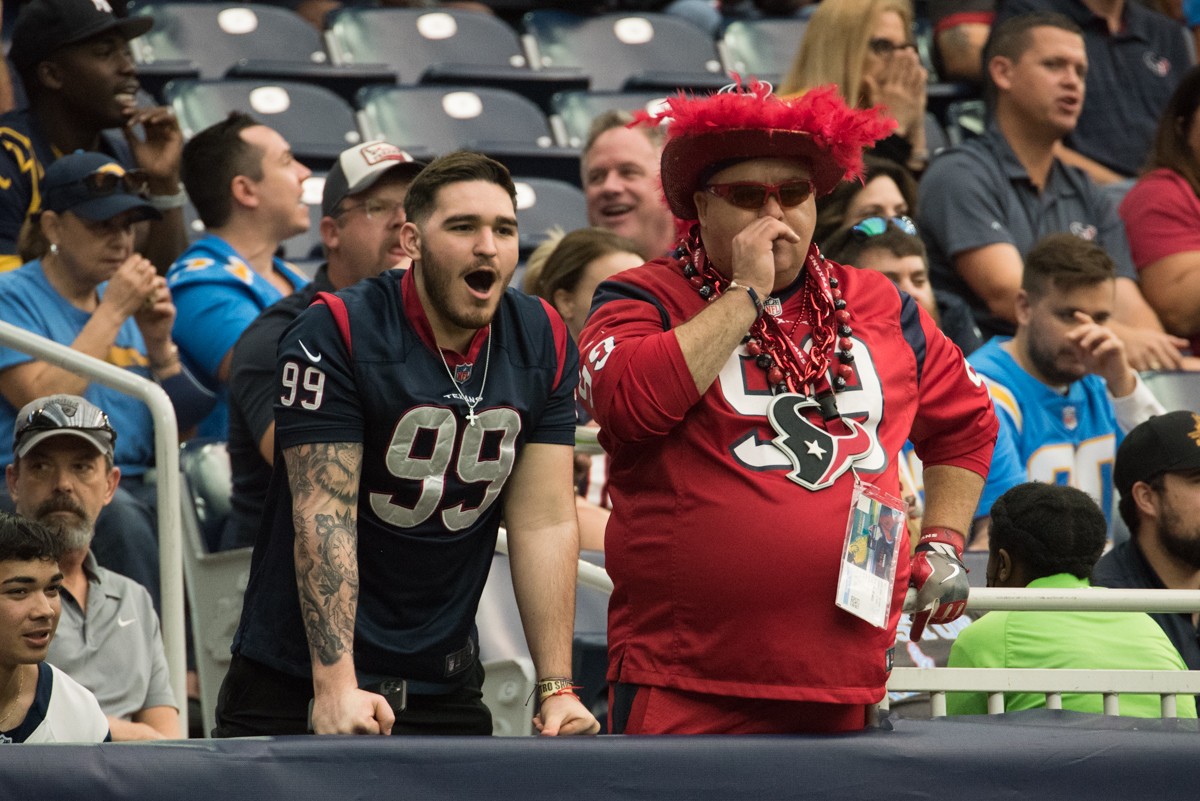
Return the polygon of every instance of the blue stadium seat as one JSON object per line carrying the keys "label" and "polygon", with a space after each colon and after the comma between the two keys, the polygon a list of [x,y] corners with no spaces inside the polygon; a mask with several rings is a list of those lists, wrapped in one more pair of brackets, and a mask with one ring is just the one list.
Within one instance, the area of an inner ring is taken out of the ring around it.
{"label": "blue stadium seat", "polygon": [[765,18],[754,20],[735,20],[728,25],[718,46],[726,69],[746,77],[752,76],[769,81],[778,86],[781,79],[789,72],[808,24],[808,20],[792,18]]}
{"label": "blue stadium seat", "polygon": [[278,6],[252,3],[240,4],[224,2],[165,2],[137,4],[132,13],[153,16],[156,27],[131,43],[140,75],[152,84],[175,78],[217,79],[226,77],[271,78],[278,80],[300,80],[325,86],[349,100],[363,84],[393,80],[391,72],[376,65],[360,65],[356,68],[336,67],[330,63],[320,34],[297,14]]}
{"label": "blue stadium seat", "polygon": [[585,17],[558,11],[532,11],[522,18],[527,51],[533,64],[543,68],[572,67],[581,69],[591,77],[591,89],[598,91],[634,90],[671,91],[680,88],[698,90],[719,88],[730,81],[722,69],[714,41],[692,23],[669,15],[646,12],[634,14],[614,13]]}
{"label": "blue stadium seat", "polygon": [[351,65],[366,62],[381,62],[395,72],[401,85],[434,84],[503,88],[526,96],[547,111],[550,96],[559,90],[587,88],[588,77],[576,69],[531,69],[515,31],[498,18],[475,12],[450,9],[384,8],[348,7],[332,14],[326,36],[327,45],[334,64]]}
{"label": "blue stadium seat", "polygon": [[586,198],[582,190],[576,186],[562,181],[550,179],[514,177],[517,190],[517,206],[520,235],[520,249],[525,256],[545,240],[550,229],[557,227],[566,232],[587,226]]}
{"label": "blue stadium seat", "polygon": [[418,158],[426,158],[460,149],[470,149],[486,153],[505,163],[513,174],[553,178],[579,184],[578,150],[557,145],[547,120],[538,107],[526,98],[501,89],[434,87],[383,87],[366,87],[358,94],[359,126],[365,137],[384,139],[405,149]]}
{"label": "blue stadium seat", "polygon": [[185,80],[173,81],[164,86],[164,99],[174,110],[187,138],[224,118],[230,111],[241,110],[279,132],[290,144],[295,155],[310,168],[326,170],[343,150],[361,141],[354,110],[336,94],[319,86],[293,81],[270,82],[249,80],[230,79],[209,81]]}
{"label": "blue stadium seat", "polygon": [[652,110],[661,104],[666,96],[663,92],[615,92],[569,91],[556,94],[553,98],[551,124],[559,129],[561,140],[573,147],[582,147],[585,143],[591,121],[602,112],[617,109],[632,111],[639,110]]}

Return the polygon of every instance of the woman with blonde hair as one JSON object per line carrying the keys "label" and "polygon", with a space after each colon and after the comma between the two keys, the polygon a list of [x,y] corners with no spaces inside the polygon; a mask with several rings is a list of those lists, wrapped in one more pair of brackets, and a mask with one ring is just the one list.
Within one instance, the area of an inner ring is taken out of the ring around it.
{"label": "woman with blonde hair", "polygon": [[903,165],[915,172],[923,171],[928,161],[925,133],[926,88],[928,73],[921,64],[912,36],[914,14],[910,0],[822,0],[812,17],[792,66],[780,89],[783,96],[798,94],[818,86],[834,84],[848,104],[861,108],[883,106],[898,125],[893,135],[879,142],[870,152]]}

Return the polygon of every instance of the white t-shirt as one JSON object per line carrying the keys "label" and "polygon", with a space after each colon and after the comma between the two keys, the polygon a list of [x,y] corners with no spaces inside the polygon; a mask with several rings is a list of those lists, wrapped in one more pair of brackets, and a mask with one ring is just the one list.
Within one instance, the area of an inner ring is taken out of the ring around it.
{"label": "white t-shirt", "polygon": [[104,742],[111,740],[107,719],[93,694],[60,670],[44,662],[39,665],[38,681],[35,698],[23,721],[13,729],[0,732],[0,744],[17,743],[71,743]]}

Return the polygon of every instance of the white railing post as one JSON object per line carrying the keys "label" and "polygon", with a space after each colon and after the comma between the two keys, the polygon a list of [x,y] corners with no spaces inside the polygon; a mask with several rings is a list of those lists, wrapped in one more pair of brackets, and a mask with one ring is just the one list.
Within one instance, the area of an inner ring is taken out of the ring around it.
{"label": "white railing post", "polygon": [[[123,369],[84,354],[6,322],[0,320],[0,344],[80,375],[95,382],[137,398],[148,405],[153,419],[157,478],[156,482],[160,569],[162,633],[172,688],[179,706],[181,730],[185,738],[188,730],[186,684],[186,636],[184,616],[181,532],[180,486],[177,421],[169,398],[159,385]],[[0,436],[11,436],[11,432],[0,432]]]}

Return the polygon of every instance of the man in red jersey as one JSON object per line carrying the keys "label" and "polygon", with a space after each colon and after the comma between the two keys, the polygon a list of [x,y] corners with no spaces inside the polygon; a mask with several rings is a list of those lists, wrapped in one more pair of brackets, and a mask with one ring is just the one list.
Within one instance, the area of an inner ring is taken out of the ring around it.
{"label": "man in red jersey", "polygon": [[[968,584],[959,556],[991,456],[997,426],[986,391],[927,313],[880,274],[826,262],[811,242],[816,196],[861,173],[861,151],[889,130],[874,110],[851,110],[828,88],[785,102],[754,82],[749,87],[698,99],[678,97],[648,123],[670,120],[661,168],[663,190],[675,216],[695,223],[670,256],[624,272],[600,286],[580,343],[583,363],[579,394],[601,427],[601,440],[611,457],[612,516],[607,533],[607,566],[614,582],[609,625],[612,730],[627,733],[764,733],[846,731],[864,727],[867,706],[882,700],[905,589],[918,590],[914,640],[928,623],[953,620],[964,610]],[[926,506],[922,535],[911,560],[907,535],[895,543],[895,583],[873,576],[857,581],[845,558],[851,535],[900,507],[896,454],[910,436],[925,466]]]}

